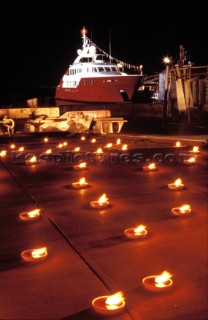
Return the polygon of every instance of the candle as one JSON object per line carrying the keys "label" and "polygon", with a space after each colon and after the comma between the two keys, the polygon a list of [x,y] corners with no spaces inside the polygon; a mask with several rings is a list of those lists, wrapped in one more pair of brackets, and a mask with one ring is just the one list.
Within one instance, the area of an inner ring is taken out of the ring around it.
{"label": "candle", "polygon": [[172,183],[168,184],[168,188],[172,190],[180,190],[184,188],[184,184],[183,184],[181,179],[179,178],[177,179],[176,179],[174,183]]}
{"label": "candle", "polygon": [[180,207],[178,207],[172,208],[172,212],[174,215],[181,216],[186,215],[190,213],[191,213],[191,208],[189,204],[186,204]]}
{"label": "candle", "polygon": [[98,155],[102,154],[103,152],[102,148],[98,148],[97,151],[93,152],[94,153]]}
{"label": "candle", "polygon": [[88,183],[86,181],[84,177],[82,178],[77,182],[73,182],[72,184],[73,188],[81,189],[80,188],[82,189],[88,187]]}
{"label": "candle", "polygon": [[87,163],[85,162],[80,163],[79,165],[75,165],[73,168],[75,169],[73,170],[83,170],[87,168]]}
{"label": "candle", "polygon": [[2,150],[0,153],[0,157],[5,157],[7,153],[7,151],[6,150]]}
{"label": "candle", "polygon": [[171,278],[172,276],[169,272],[165,271],[160,275],[154,275],[143,278],[142,282],[145,288],[151,291],[160,292],[167,290],[171,288],[173,284],[173,282]]}
{"label": "candle", "polygon": [[125,144],[121,147],[121,150],[127,150],[128,148],[128,146],[129,145]]}
{"label": "candle", "polygon": [[47,154],[51,154],[52,153],[52,149],[48,149],[44,152]]}
{"label": "candle", "polygon": [[114,145],[111,143],[109,143],[105,145],[105,148],[110,148]]}
{"label": "candle", "polygon": [[122,292],[119,292],[115,294],[110,296],[106,295],[107,296],[101,296],[94,299],[93,298],[92,305],[93,309],[97,312],[101,314],[114,314],[119,312],[124,309],[125,305],[125,301]]}
{"label": "candle", "polygon": [[46,247],[42,247],[42,248],[26,250],[21,253],[21,255],[22,259],[28,262],[36,262],[45,259],[48,253]]}
{"label": "candle", "polygon": [[91,202],[91,206],[96,209],[100,209],[105,208],[109,206],[109,204],[108,197],[107,199],[105,192],[97,201],[93,201]]}
{"label": "candle", "polygon": [[196,161],[194,157],[190,157],[192,158],[186,159],[184,160],[184,164],[188,165],[192,165],[196,163]]}
{"label": "candle", "polygon": [[38,162],[38,161],[36,156],[33,156],[29,159],[27,159],[25,160],[25,164],[30,165],[37,164]]}
{"label": "candle", "polygon": [[19,214],[20,219],[26,221],[33,221],[37,219],[38,217],[39,219],[40,213],[40,209],[35,209],[35,210],[28,212],[23,212]]}
{"label": "candle", "polygon": [[199,148],[198,146],[193,146],[192,150],[189,150],[189,153],[200,153]]}
{"label": "candle", "polygon": [[143,166],[143,170],[146,171],[156,171],[157,169],[156,165],[154,164],[156,163],[151,163],[147,166]]}
{"label": "candle", "polygon": [[131,228],[127,229],[124,231],[125,235],[129,238],[143,238],[147,235],[147,231],[145,226],[143,225],[139,225],[139,226],[135,228]]}
{"label": "candle", "polygon": [[177,141],[175,146],[178,148],[182,146],[181,145],[180,141]]}

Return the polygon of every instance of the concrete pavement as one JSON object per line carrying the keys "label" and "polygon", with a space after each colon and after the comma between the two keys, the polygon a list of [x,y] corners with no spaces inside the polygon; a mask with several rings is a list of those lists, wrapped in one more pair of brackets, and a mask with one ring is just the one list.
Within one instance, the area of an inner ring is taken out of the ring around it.
{"label": "concrete pavement", "polygon": [[[1,219],[0,247],[1,257],[1,286],[0,319],[42,319],[99,320],[103,319],[136,320],[195,320],[208,318],[207,307],[207,214],[208,210],[207,185],[207,167],[208,153],[206,136],[170,136],[111,134],[105,136],[87,135],[85,140],[81,140],[81,135],[70,136],[59,134],[48,136],[48,142],[44,142],[45,135],[19,135],[1,138],[0,151],[6,150],[8,155],[0,157],[1,193],[0,213]],[[125,299],[125,309],[114,315],[101,315],[92,308],[92,300],[97,297],[114,294],[121,291]],[[165,270],[172,274],[173,285],[168,291],[154,292],[147,290],[142,283],[142,279],[147,276],[160,274]],[[47,246],[48,256],[41,261],[31,262],[24,261],[21,256],[22,251]],[[128,239],[124,233],[125,229],[135,227],[141,224],[145,225],[148,232],[147,237],[140,239]],[[104,210],[91,208],[91,201],[97,200],[104,192],[107,196],[111,205]],[[40,217],[34,221],[22,221],[19,217],[19,213],[30,211],[38,207],[41,211]],[[173,216],[171,209],[187,203],[191,205],[192,212],[186,216]],[[200,146],[200,153],[196,154],[196,164],[190,166],[184,165],[183,160],[191,156],[190,149],[196,145]],[[186,187],[180,191],[171,191],[167,185],[180,177]],[[71,184],[83,177],[88,181],[89,187],[85,189],[74,189]],[[153,160],[157,162],[157,172],[143,172],[143,166],[149,164]],[[26,165],[24,160],[35,154],[40,162],[34,165]],[[74,166],[82,161],[87,161],[87,169],[83,171],[74,170]],[[95,152],[101,147],[105,154],[99,155]],[[176,148],[175,143],[180,140],[182,147]],[[127,150],[121,150],[124,144],[128,145]],[[111,148],[106,147],[107,143],[113,143]],[[52,150],[51,154],[45,154],[48,149]],[[11,149],[11,143],[15,143],[15,148]],[[122,144],[116,144],[119,137]],[[75,151],[75,147],[80,147],[80,151]],[[24,146],[23,152],[18,150]],[[92,138],[97,139],[93,144]],[[60,148],[64,142],[68,143]]]}

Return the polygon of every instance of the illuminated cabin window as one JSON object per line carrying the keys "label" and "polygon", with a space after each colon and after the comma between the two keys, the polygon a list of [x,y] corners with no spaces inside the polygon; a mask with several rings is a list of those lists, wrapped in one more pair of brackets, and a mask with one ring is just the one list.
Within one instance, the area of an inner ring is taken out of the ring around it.
{"label": "illuminated cabin window", "polygon": [[62,87],[64,88],[68,88],[77,87],[77,86],[79,82],[77,81],[64,81]]}

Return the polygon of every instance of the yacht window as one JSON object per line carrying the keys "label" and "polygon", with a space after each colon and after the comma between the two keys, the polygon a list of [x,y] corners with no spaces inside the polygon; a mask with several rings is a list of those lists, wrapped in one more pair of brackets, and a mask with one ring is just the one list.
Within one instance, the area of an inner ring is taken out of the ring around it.
{"label": "yacht window", "polygon": [[102,67],[98,67],[98,71],[100,72],[104,71],[104,68]]}

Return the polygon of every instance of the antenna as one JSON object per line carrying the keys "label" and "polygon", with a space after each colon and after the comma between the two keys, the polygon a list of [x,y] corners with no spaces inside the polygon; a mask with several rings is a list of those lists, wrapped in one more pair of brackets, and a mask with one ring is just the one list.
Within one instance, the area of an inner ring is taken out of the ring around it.
{"label": "antenna", "polygon": [[111,28],[110,26],[109,33],[109,49],[110,61],[111,63]]}

